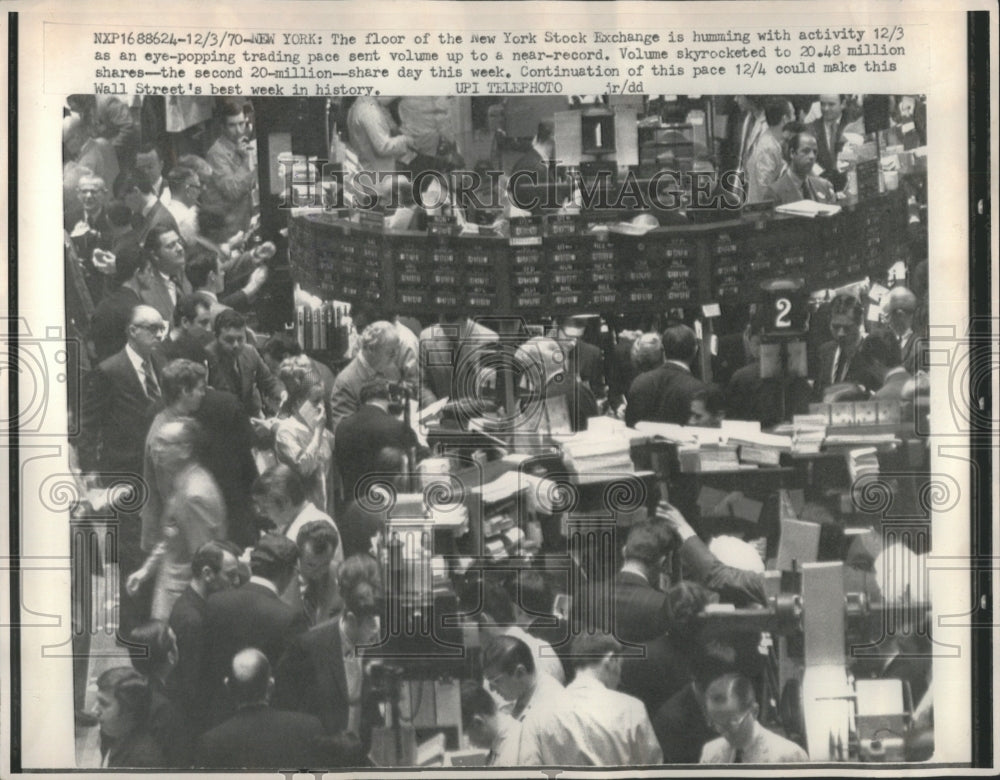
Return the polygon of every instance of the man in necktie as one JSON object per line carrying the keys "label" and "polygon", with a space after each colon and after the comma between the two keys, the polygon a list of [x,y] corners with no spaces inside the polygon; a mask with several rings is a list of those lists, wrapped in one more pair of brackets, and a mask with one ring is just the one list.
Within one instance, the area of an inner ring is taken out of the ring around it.
{"label": "man in necktie", "polygon": [[165,225],[159,225],[152,228],[144,242],[144,249],[150,261],[150,271],[145,283],[139,291],[143,302],[157,309],[166,321],[171,322],[178,298],[192,291],[190,283],[185,276],[186,254],[184,244],[175,228]]}
{"label": "man in necktie", "polygon": [[822,177],[830,181],[836,191],[842,190],[846,184],[846,175],[838,170],[837,160],[840,149],[843,114],[845,106],[845,96],[836,94],[819,95],[821,118],[809,125],[809,129],[820,142],[816,161],[822,169]]}
{"label": "man in necktie", "polygon": [[726,764],[744,763],[761,764],[796,763],[808,761],[808,756],[800,746],[763,727],[757,720],[759,708],[753,686],[747,678],[739,674],[729,673],[719,677],[709,684],[705,693],[705,709],[707,720],[721,736],[704,745],[699,763]]}
{"label": "man in necktie", "polygon": [[913,328],[913,321],[918,302],[915,293],[904,287],[894,287],[883,302],[886,323],[897,337],[902,358],[902,364],[910,374],[915,374],[918,367],[916,344],[917,340]]}
{"label": "man in necktie", "polygon": [[805,199],[835,205],[837,198],[832,185],[825,179],[812,175],[812,171],[817,158],[817,142],[815,136],[807,132],[793,134],[788,143],[789,163],[784,173],[767,188],[765,199],[773,200],[779,205],[790,203]]}
{"label": "man in necktie", "polygon": [[830,303],[830,332],[833,339],[820,346],[812,375],[816,398],[821,400],[827,388],[840,383],[848,382],[863,386],[870,391],[878,390],[882,385],[884,369],[879,367],[876,360],[862,348],[865,339],[862,333],[864,309],[859,299],[849,294],[839,294]]}

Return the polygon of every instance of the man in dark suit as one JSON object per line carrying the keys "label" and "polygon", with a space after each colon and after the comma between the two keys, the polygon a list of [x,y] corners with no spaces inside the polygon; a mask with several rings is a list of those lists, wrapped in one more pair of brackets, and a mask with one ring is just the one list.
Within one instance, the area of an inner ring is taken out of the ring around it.
{"label": "man in dark suit", "polygon": [[586,327],[586,318],[570,315],[563,318],[554,336],[566,352],[566,369],[570,374],[580,378],[591,390],[596,398],[603,398],[606,394],[604,356],[600,348],[583,340]]}
{"label": "man in dark suit", "polygon": [[276,410],[280,403],[282,387],[279,379],[273,375],[255,348],[246,343],[246,322],[242,315],[232,310],[225,310],[216,317],[214,325],[215,340],[207,346],[209,365],[209,385],[218,390],[232,393],[240,400],[247,417],[259,417],[265,409],[271,411]]}
{"label": "man in dark suit", "polygon": [[779,205],[805,200],[810,200],[829,205],[836,205],[837,198],[832,184],[824,178],[814,176],[811,172],[816,161],[817,146],[815,137],[808,133],[796,133],[788,141],[789,164],[784,173],[770,185],[766,192],[765,200],[772,200]]}
{"label": "man in dark suit", "polygon": [[[143,472],[145,438],[157,403],[160,399],[159,370],[162,364],[153,349],[167,328],[158,311],[140,304],[132,310],[127,329],[127,341],[123,349],[100,363],[86,378],[83,393],[78,449],[81,471],[100,484],[108,485],[128,474],[137,483]],[[141,565],[145,557],[140,546],[141,522],[137,514],[119,514],[117,550],[120,575],[120,630],[123,637],[145,617],[142,603],[128,596],[124,588],[127,577]]]}
{"label": "man in dark suit", "polygon": [[237,710],[232,717],[204,734],[197,750],[197,766],[204,768],[280,769],[291,767],[319,767],[326,763],[319,750],[324,733],[322,725],[313,715],[275,709],[269,705],[275,684],[267,657],[253,647],[239,651],[233,658],[225,683]]}
{"label": "man in dark suit", "polygon": [[894,287],[888,294],[883,302],[883,307],[887,324],[897,338],[901,355],[901,363],[908,373],[915,374],[920,367],[918,356],[919,351],[918,346],[920,340],[914,330],[914,317],[918,304],[916,294],[904,287]]}
{"label": "man in dark suit", "polygon": [[614,635],[624,642],[642,642],[664,635],[669,628],[672,620],[672,609],[666,593],[659,589],[661,568],[668,552],[665,537],[648,522],[636,524],[630,529],[623,552],[624,560],[622,567],[614,579]]}
{"label": "man in dark suit", "polygon": [[363,752],[354,758],[359,761],[368,751],[371,741],[371,729],[379,719],[377,703],[370,694],[362,661],[363,647],[378,642],[381,632],[381,615],[385,606],[379,564],[369,555],[355,555],[345,560],[339,572],[339,589],[345,605],[341,615],[318,625],[294,639],[277,668],[275,700],[276,706],[308,713],[318,717],[326,734],[333,736],[352,734],[358,738]]}
{"label": "man in dark suit", "polygon": [[239,566],[234,552],[225,542],[209,541],[197,550],[192,561],[192,580],[176,601],[170,614],[169,625],[175,635],[179,659],[173,675],[178,704],[190,725],[192,735],[201,734],[208,726],[211,714],[208,700],[204,693],[206,689],[206,645],[205,624],[208,595],[239,586]]}
{"label": "man in dark suit", "polygon": [[117,187],[117,197],[123,201],[133,213],[133,224],[139,236],[139,240],[142,244],[154,229],[167,229],[179,233],[176,220],[155,194],[152,184],[146,175],[138,171],[132,171],[121,179]]}
{"label": "man in dark suit", "polygon": [[641,374],[635,378],[629,390],[625,415],[626,424],[631,427],[641,420],[687,425],[690,415],[691,398],[705,387],[704,383],[692,375],[690,367],[698,350],[696,335],[692,329],[682,324],[667,328],[663,334],[663,349],[666,362],[658,368]]}
{"label": "man in dark suit", "polygon": [[126,333],[132,309],[143,302],[137,290],[139,283],[138,277],[144,270],[145,260],[138,245],[133,245],[116,255],[115,270],[111,283],[114,288],[101,299],[93,313],[90,323],[90,333],[97,361],[102,361],[124,348],[127,338]]}
{"label": "man in dark suit", "polygon": [[818,358],[813,376],[815,396],[820,399],[828,386],[844,383],[855,383],[873,392],[882,386],[883,373],[866,355],[861,349],[864,338],[861,332],[863,317],[863,306],[860,300],[850,295],[842,294],[835,297],[830,304],[830,332],[834,339],[821,345],[818,352]]}
{"label": "man in dark suit", "polygon": [[174,327],[169,337],[160,344],[159,350],[168,361],[178,358],[195,359],[192,355],[198,355],[196,362],[207,364],[207,353],[204,348],[213,338],[210,314],[210,301],[198,294],[183,295],[178,299],[174,310],[173,323]]}
{"label": "man in dark suit", "polygon": [[281,600],[280,596],[294,580],[298,551],[294,542],[276,534],[267,534],[261,538],[251,553],[251,579],[241,587],[212,594],[207,600],[205,632],[210,644],[208,658],[209,694],[217,694],[215,715],[229,715],[223,692],[223,682],[234,654],[247,647],[256,647],[276,663],[294,636],[305,628],[304,615]]}
{"label": "man in dark suit", "polygon": [[842,191],[846,184],[846,175],[838,170],[837,161],[843,142],[842,134],[848,118],[845,113],[845,96],[837,94],[819,95],[822,117],[809,125],[808,129],[817,141],[817,152],[816,161],[823,170],[821,176],[830,182],[836,191]]}
{"label": "man in dark suit", "polygon": [[175,229],[165,226],[157,226],[150,230],[143,243],[143,248],[149,262],[148,272],[135,279],[138,283],[136,290],[144,303],[157,309],[166,322],[172,321],[174,309],[178,298],[193,291],[184,273],[185,263],[185,251],[183,243]]}
{"label": "man in dark suit", "polygon": [[360,394],[361,407],[355,412],[342,420],[337,428],[336,445],[336,458],[342,481],[345,501],[350,503],[355,497],[357,487],[365,476],[376,472],[377,456],[384,447],[395,447],[408,454],[415,453],[418,443],[414,431],[389,412],[390,398],[389,385],[385,380],[375,379],[363,385]]}

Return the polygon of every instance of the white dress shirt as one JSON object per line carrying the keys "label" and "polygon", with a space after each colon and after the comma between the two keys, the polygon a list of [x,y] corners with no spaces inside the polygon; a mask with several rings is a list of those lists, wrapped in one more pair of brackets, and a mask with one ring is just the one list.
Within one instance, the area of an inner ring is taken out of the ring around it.
{"label": "white dress shirt", "polygon": [[159,384],[155,374],[151,369],[151,365],[144,359],[132,348],[130,344],[126,344],[125,349],[126,354],[130,362],[135,370],[143,390],[146,391],[146,366],[150,366],[150,378],[153,385],[159,388]]}
{"label": "white dress shirt", "polygon": [[[752,764],[772,764],[805,762],[809,760],[804,750],[798,745],[763,727],[755,720],[752,735],[747,745],[742,748],[741,763]],[[736,750],[723,736],[704,744],[699,763],[726,764],[734,763]]]}
{"label": "white dress shirt", "polygon": [[524,766],[631,766],[662,764],[662,751],[643,703],[639,699],[610,689],[586,670],[581,670],[574,681],[563,690],[562,694],[532,709],[522,723],[519,763]]}
{"label": "white dress shirt", "polygon": [[527,645],[531,651],[537,671],[551,676],[561,685],[565,685],[565,672],[561,661],[550,644],[544,640],[530,634],[517,625],[506,628],[504,634],[519,639]]}

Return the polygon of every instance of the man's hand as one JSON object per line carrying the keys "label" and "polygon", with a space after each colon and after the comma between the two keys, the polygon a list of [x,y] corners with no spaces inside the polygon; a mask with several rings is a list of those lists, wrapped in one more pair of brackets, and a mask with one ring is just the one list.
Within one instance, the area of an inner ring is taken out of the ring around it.
{"label": "man's hand", "polygon": [[697,534],[681,513],[675,507],[664,501],[658,503],[656,510],[656,519],[665,522],[678,536],[682,542]]}
{"label": "man's hand", "polygon": [[94,248],[92,255],[92,263],[96,270],[103,274],[108,275],[114,274],[116,267],[116,256],[111,252],[98,248]]}
{"label": "man's hand", "polygon": [[276,247],[272,242],[267,241],[254,248],[252,252],[252,257],[255,264],[260,264],[273,257],[276,252]]}
{"label": "man's hand", "polygon": [[243,291],[251,300],[263,286],[268,278],[268,268],[265,266],[258,266],[251,274],[249,278],[248,283],[244,286]]}
{"label": "man's hand", "polygon": [[149,573],[147,569],[143,567],[129,575],[126,584],[126,590],[129,596],[134,597],[136,596],[144,582],[148,579]]}

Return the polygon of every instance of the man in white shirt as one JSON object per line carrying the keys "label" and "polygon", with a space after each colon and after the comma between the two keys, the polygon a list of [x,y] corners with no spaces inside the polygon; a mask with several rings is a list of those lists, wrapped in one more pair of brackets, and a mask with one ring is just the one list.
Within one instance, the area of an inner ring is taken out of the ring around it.
{"label": "man in white shirt", "polygon": [[172,197],[165,205],[176,221],[180,235],[189,249],[194,247],[198,236],[198,213],[197,200],[202,188],[200,177],[193,169],[182,166],[176,164],[170,171],[166,177]]}
{"label": "man in white shirt", "polygon": [[617,691],[622,669],[622,646],[610,633],[581,633],[573,639],[572,654],[577,676],[561,693],[532,710],[523,720],[518,764],[525,766],[585,766],[630,767],[662,764],[662,752],[645,707],[640,700]]}
{"label": "man in white shirt", "polygon": [[136,154],[135,163],[135,168],[144,175],[152,185],[153,193],[163,205],[169,207],[172,199],[172,191],[165,181],[162,175],[163,166],[158,149],[152,145],[147,145]]}
{"label": "man in white shirt", "polygon": [[484,677],[491,690],[508,703],[511,715],[518,720],[523,720],[534,706],[549,700],[562,691],[562,684],[550,675],[539,670],[532,649],[520,639],[509,635],[503,635],[492,638],[486,646],[483,662]]}
{"label": "man in white shirt", "polygon": [[461,696],[463,728],[473,746],[489,750],[486,760],[486,766],[510,767],[518,765],[518,752],[521,723],[507,713],[498,708],[494,699],[488,691],[476,681],[464,680],[461,686]]}
{"label": "man in white shirt", "polygon": [[800,746],[761,726],[757,719],[759,708],[751,683],[742,675],[732,673],[723,675],[710,683],[705,692],[705,709],[708,722],[722,735],[704,745],[699,763],[726,764],[762,764],[795,763],[809,761],[808,756]]}

